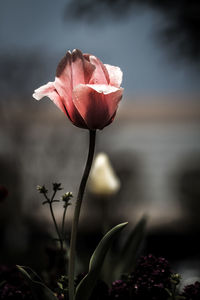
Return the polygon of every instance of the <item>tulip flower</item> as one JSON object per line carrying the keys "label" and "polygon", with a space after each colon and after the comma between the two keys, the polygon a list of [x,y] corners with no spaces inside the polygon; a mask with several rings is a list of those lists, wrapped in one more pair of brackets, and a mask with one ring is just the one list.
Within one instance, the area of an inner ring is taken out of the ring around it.
{"label": "tulip flower", "polygon": [[69,299],[74,300],[75,254],[75,250],[78,226],[82,202],[87,181],[92,164],[95,146],[96,129],[102,129],[113,121],[118,107],[118,104],[122,97],[123,90],[120,86],[122,81],[122,72],[119,67],[103,64],[96,56],[89,54],[84,54],[79,50],[76,49],[71,52],[69,50],[57,66],[55,82],[49,82],[34,91],[33,97],[37,100],[41,100],[44,96],[48,96],[66,115],[75,126],[89,130],[89,148],[87,160],[82,178],[80,184],[73,216],[69,254],[69,268],[68,272],[69,284]]}
{"label": "tulip flower", "polygon": [[118,104],[122,97],[123,92],[123,88],[120,87],[122,80],[122,72],[119,67],[103,64],[96,56],[89,54],[84,54],[79,50],[76,49],[71,52],[69,50],[58,65],[54,82],[50,82],[35,90],[33,96],[37,100],[39,100],[45,96],[49,97],[67,116],[75,126],[91,130],[102,129],[113,121],[117,110]]}
{"label": "tulip flower", "polygon": [[89,188],[90,192],[96,195],[103,196],[109,196],[113,195],[117,193],[120,187],[120,182],[112,166],[108,157],[105,153],[99,153],[96,157],[93,164],[90,174],[88,185],[88,190]]}

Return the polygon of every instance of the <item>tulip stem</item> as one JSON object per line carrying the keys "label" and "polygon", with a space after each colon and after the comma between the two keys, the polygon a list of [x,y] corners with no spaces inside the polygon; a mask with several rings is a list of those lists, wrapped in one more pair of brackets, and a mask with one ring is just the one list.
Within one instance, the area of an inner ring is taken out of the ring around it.
{"label": "tulip stem", "polygon": [[79,188],[78,194],[75,206],[73,219],[72,224],[71,239],[70,243],[69,258],[69,268],[68,272],[69,280],[69,300],[74,300],[74,288],[75,266],[75,252],[77,236],[77,232],[80,213],[82,201],[87,181],[90,171],[91,168],[94,155],[95,144],[96,132],[95,130],[90,130],[89,133],[90,133],[89,142],[89,148],[87,160],[84,171]]}

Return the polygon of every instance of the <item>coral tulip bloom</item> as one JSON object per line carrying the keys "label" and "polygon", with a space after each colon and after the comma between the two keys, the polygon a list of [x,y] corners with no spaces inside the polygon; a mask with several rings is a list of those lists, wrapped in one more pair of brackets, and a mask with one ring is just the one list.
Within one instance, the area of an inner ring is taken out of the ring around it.
{"label": "coral tulip bloom", "polygon": [[95,56],[88,54],[84,54],[79,50],[75,49],[72,52],[68,51],[57,67],[55,81],[42,86],[34,91],[33,97],[37,100],[39,100],[45,96],[47,96],[64,112],[75,126],[92,130],[98,129],[102,129],[113,121],[117,110],[118,104],[122,97],[123,90],[120,86],[122,81],[122,73],[119,67],[104,64]]}

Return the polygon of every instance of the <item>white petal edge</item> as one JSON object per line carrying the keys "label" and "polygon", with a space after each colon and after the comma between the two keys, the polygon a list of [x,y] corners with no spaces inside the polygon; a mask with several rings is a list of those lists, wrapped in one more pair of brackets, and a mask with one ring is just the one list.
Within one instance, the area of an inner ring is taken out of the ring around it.
{"label": "white petal edge", "polygon": [[54,91],[55,89],[54,82],[48,82],[48,83],[35,90],[34,91],[33,95],[32,95],[34,99],[39,100],[40,100],[44,97],[49,95],[48,94]]}
{"label": "white petal edge", "polygon": [[108,94],[115,92],[119,90],[120,89],[114,86],[99,84],[87,84],[85,85],[93,89],[99,93]]}
{"label": "white petal edge", "polygon": [[117,87],[120,87],[121,83],[122,83],[123,73],[119,67],[110,65],[108,64],[104,64],[104,65],[106,68],[108,72],[110,80],[110,85],[113,85]]}

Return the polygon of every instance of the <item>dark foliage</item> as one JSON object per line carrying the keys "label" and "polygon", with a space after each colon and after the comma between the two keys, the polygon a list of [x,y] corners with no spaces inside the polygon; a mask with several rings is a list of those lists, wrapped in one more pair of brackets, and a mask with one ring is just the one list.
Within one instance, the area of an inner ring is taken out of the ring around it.
{"label": "dark foliage", "polygon": [[113,17],[117,22],[120,19],[125,19],[127,15],[131,15],[136,7],[150,7],[160,12],[165,18],[166,22],[159,28],[160,32],[160,37],[165,46],[173,46],[176,55],[189,59],[193,61],[200,60],[200,2],[197,0],[186,1],[188,0],[176,0],[178,1],[164,0],[162,1],[156,0],[86,0],[71,0],[69,5],[67,5],[66,14],[66,18],[72,17],[73,18],[85,18],[89,21],[94,21],[106,16]]}
{"label": "dark foliage", "polygon": [[1,265],[0,268],[0,299],[5,299],[28,300],[32,300],[32,294],[29,286],[15,266],[11,266],[11,267]]}
{"label": "dark foliage", "polygon": [[199,300],[200,298],[200,282],[195,282],[194,284],[188,285],[184,288],[184,292],[182,294],[186,299],[187,300]]}
{"label": "dark foliage", "polygon": [[146,256],[141,257],[135,270],[132,274],[126,277],[122,278],[122,280],[118,280],[113,283],[110,291],[110,295],[111,299],[125,300],[132,300],[130,299],[139,300],[147,299],[150,300],[157,300],[161,299],[163,300],[168,299],[169,295],[166,291],[166,287],[169,290],[171,286],[170,277],[172,273],[168,262],[165,258],[159,257],[158,258],[150,254]]}

